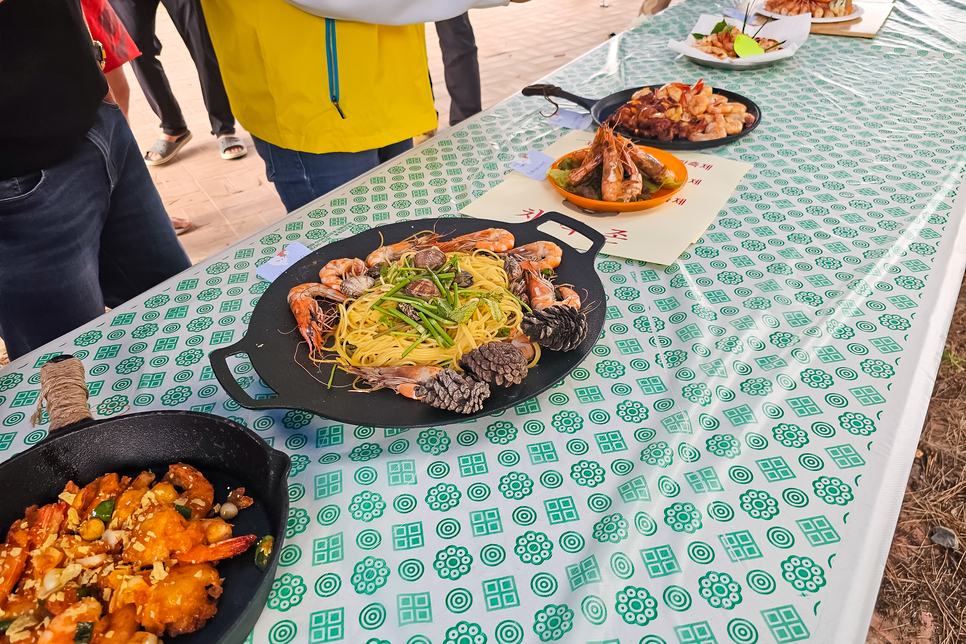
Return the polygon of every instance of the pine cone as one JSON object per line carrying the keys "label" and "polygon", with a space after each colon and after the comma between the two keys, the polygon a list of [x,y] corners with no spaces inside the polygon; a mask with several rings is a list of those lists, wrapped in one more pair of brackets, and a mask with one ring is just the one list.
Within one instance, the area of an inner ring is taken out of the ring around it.
{"label": "pine cone", "polygon": [[465,414],[473,413],[482,409],[484,400],[490,396],[489,386],[485,383],[462,375],[450,369],[446,369],[430,379],[417,384],[415,391],[417,398],[433,407]]}
{"label": "pine cone", "polygon": [[526,279],[517,279],[510,282],[509,289],[511,293],[523,302],[529,305],[529,299],[527,291]]}
{"label": "pine cone", "polygon": [[528,314],[522,319],[520,327],[522,332],[532,341],[547,349],[555,351],[569,351],[575,349],[586,337],[588,329],[586,315],[574,307],[563,305],[555,305]]}
{"label": "pine cone", "polygon": [[510,281],[516,280],[523,276],[523,270],[516,258],[507,254],[504,259],[504,269]]}
{"label": "pine cone", "polygon": [[508,387],[520,383],[527,374],[527,361],[520,349],[507,342],[493,341],[477,348],[462,356],[459,363],[462,368],[478,380],[499,386]]}
{"label": "pine cone", "polygon": [[414,321],[419,322],[420,318],[418,310],[410,304],[402,302],[397,304],[397,310],[404,315],[405,315]]}

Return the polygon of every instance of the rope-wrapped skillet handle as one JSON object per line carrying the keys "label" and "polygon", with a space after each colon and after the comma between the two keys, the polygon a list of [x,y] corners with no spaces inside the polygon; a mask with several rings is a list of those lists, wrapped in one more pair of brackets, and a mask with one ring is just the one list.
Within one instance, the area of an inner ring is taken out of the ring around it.
{"label": "rope-wrapped skillet handle", "polygon": [[75,423],[94,419],[88,407],[89,392],[85,382],[85,370],[82,362],[68,353],[51,359],[41,367],[40,376],[41,391],[36,411],[31,418],[31,425],[39,424],[45,401],[50,421],[50,433],[62,429]]}

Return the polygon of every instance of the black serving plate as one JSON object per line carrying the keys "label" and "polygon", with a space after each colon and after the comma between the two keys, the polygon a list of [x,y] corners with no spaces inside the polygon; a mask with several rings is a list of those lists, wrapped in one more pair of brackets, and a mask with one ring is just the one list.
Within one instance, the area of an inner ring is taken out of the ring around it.
{"label": "black serving plate", "polygon": [[[517,224],[470,218],[419,219],[375,228],[318,249],[279,276],[261,297],[254,310],[246,335],[237,344],[211,352],[210,359],[214,373],[224,388],[241,406],[251,409],[291,408],[304,410],[338,421],[356,425],[399,428],[444,425],[491,414],[522,403],[551,387],[582,362],[599,338],[605,315],[605,294],[594,265],[595,257],[605,243],[604,237],[589,226],[556,212],[550,212],[528,222]],[[438,409],[401,396],[387,389],[364,394],[349,390],[354,377],[336,369],[332,388],[327,387],[332,365],[315,366],[308,358],[308,349],[297,330],[294,319],[286,300],[289,290],[298,284],[318,281],[319,270],[330,260],[343,257],[364,258],[383,243],[395,243],[421,231],[434,230],[446,239],[490,227],[504,228],[512,232],[518,245],[544,240],[557,242],[563,250],[562,263],[556,270],[558,282],[572,284],[581,296],[588,321],[588,336],[574,351],[563,353],[544,351],[540,361],[521,384],[508,388],[493,388],[482,410],[474,414],[464,415]],[[277,393],[277,397],[257,400],[248,395],[235,380],[226,361],[235,354],[247,354],[254,368],[263,381]],[[592,243],[588,252],[580,252],[558,238],[536,229],[547,221],[555,221],[574,230]]]}
{"label": "black serving plate", "polygon": [[241,555],[219,562],[216,569],[224,580],[224,591],[218,600],[217,613],[201,630],[177,637],[178,644],[241,644],[249,636],[267,601],[279,560],[288,514],[288,487],[289,457],[269,446],[250,430],[229,420],[197,412],[157,411],[122,416],[64,429],[0,465],[0,526],[8,526],[23,517],[27,506],[53,503],[69,479],[82,486],[110,471],[132,476],[149,469],[161,477],[172,463],[184,462],[198,468],[215,487],[215,502],[223,502],[229,491],[242,485],[255,502],[233,519],[234,535],[274,535],[275,547],[264,572],[254,565],[254,546]]}
{"label": "black serving plate", "polygon": [[[640,144],[666,150],[695,150],[712,148],[727,145],[747,135],[760,124],[762,116],[761,108],[753,101],[743,96],[727,90],[714,88],[714,93],[724,96],[731,102],[745,104],[747,111],[755,117],[755,121],[739,133],[708,141],[690,141],[686,139],[674,139],[670,141],[663,141],[653,138],[640,137],[624,132],[618,127],[615,131]],[[556,86],[550,85],[532,85],[523,89],[522,94],[530,96],[556,97],[571,101],[589,110],[595,122],[601,124],[620,107],[631,100],[632,96],[643,87],[624,90],[600,99],[590,99],[574,95]],[[658,84],[646,86],[655,91],[664,85]]]}

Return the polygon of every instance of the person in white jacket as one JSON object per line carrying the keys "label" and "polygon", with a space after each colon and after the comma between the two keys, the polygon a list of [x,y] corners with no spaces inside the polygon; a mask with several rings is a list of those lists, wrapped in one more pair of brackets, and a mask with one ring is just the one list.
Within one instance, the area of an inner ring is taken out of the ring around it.
{"label": "person in white jacket", "polygon": [[530,0],[285,0],[291,4],[309,13],[332,19],[387,25],[403,25],[436,22],[459,16],[470,9],[480,9],[507,5],[511,2],[520,3]]}

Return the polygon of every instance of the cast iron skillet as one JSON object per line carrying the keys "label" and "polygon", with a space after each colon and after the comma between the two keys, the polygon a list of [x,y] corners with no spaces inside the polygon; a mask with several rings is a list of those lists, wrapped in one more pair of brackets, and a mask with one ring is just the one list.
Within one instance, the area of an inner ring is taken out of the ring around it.
{"label": "cast iron skillet", "polygon": [[250,430],[229,420],[202,413],[183,411],[157,411],[132,414],[65,428],[44,441],[0,465],[0,525],[4,529],[23,517],[27,506],[53,503],[69,479],[82,486],[110,471],[132,476],[148,468],[161,477],[172,463],[183,462],[197,467],[215,487],[215,500],[223,502],[230,490],[242,485],[255,502],[232,521],[235,535],[255,534],[260,537],[271,534],[276,539],[268,567],[263,571],[254,566],[254,546],[244,553],[216,565],[225,589],[218,601],[217,612],[200,631],[176,637],[177,644],[240,644],[248,637],[265,606],[279,560],[288,513],[288,489],[289,456],[271,448]]}
{"label": "cast iron skillet", "polygon": [[[747,135],[760,124],[762,113],[760,107],[754,102],[743,96],[727,90],[715,88],[714,93],[722,95],[732,102],[744,104],[748,112],[755,117],[755,121],[739,133],[708,141],[690,141],[686,139],[674,139],[670,141],[663,141],[653,138],[638,137],[617,131],[638,143],[656,148],[670,150],[694,150],[711,148],[729,144]],[[630,101],[633,95],[642,88],[627,89],[598,100],[576,96],[554,85],[530,85],[521,91],[526,96],[541,96],[562,98],[577,104],[589,110],[596,124],[602,123],[621,106]],[[659,84],[646,86],[654,90],[664,86]]]}
{"label": "cast iron skillet", "polygon": [[[443,425],[488,415],[519,404],[539,394],[560,380],[581,362],[591,350],[602,330],[605,310],[605,295],[594,265],[594,259],[605,243],[603,235],[586,225],[559,213],[550,212],[526,223],[516,224],[473,218],[422,219],[379,227],[318,249],[279,276],[261,297],[254,310],[246,335],[236,344],[211,352],[210,359],[214,373],[227,392],[241,405],[250,409],[292,408],[304,410],[338,421],[356,425],[399,428]],[[349,390],[354,378],[336,369],[331,390],[327,387],[332,365],[315,366],[308,359],[308,349],[297,330],[294,319],[286,300],[289,290],[298,284],[318,281],[319,270],[330,260],[346,257],[363,259],[383,243],[395,243],[421,231],[434,230],[446,239],[491,227],[504,228],[513,233],[517,245],[543,240],[558,242],[564,251],[561,264],[556,270],[559,284],[573,284],[583,301],[588,321],[588,336],[575,350],[564,353],[544,351],[539,363],[520,384],[509,388],[493,388],[481,412],[465,415],[441,410],[401,396],[387,389],[365,394]],[[248,395],[234,379],[226,359],[237,354],[247,354],[261,379],[277,393],[277,397],[257,400]],[[536,228],[551,219],[580,233],[592,243],[591,249],[583,253]]]}

